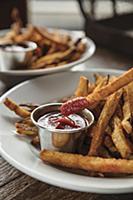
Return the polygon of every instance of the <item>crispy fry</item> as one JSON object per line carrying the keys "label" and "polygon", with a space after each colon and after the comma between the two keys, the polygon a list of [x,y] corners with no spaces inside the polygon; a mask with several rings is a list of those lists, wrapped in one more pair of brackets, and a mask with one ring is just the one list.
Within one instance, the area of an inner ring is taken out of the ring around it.
{"label": "crispy fry", "polygon": [[16,132],[22,135],[32,136],[36,136],[38,133],[36,129],[36,127],[29,127],[28,125],[24,124],[19,124],[19,126],[17,122],[16,124]]}
{"label": "crispy fry", "polygon": [[100,147],[103,141],[103,137],[105,133],[105,131],[109,122],[109,121],[114,113],[119,102],[120,98],[122,94],[122,92],[121,90],[117,92],[110,96],[107,100],[105,104],[98,120],[92,131],[91,135],[93,135],[89,152],[89,156],[90,155],[96,156],[98,154],[98,150]]}
{"label": "crispy fry", "polygon": [[101,75],[97,81],[96,86],[93,92],[95,92],[99,91],[99,89],[108,84],[109,80],[109,76],[101,77]]}
{"label": "crispy fry", "polygon": [[128,95],[130,108],[131,114],[133,119],[133,80],[128,86]]}
{"label": "crispy fry", "polygon": [[66,153],[57,152],[55,151],[43,150],[40,154],[40,158],[44,161],[49,163],[52,164],[65,167],[76,169],[81,169],[89,171],[99,172],[104,173],[108,172],[115,173],[124,173],[129,174],[133,173],[133,160],[118,159],[112,158],[104,158],[96,157],[84,156],[76,154]]}
{"label": "crispy fry", "polygon": [[19,134],[25,135],[32,136],[38,135],[38,128],[32,123],[31,119],[27,118],[25,119],[20,121],[16,123],[15,122],[16,130]]}
{"label": "crispy fry", "polygon": [[31,25],[30,24],[27,28],[27,29],[24,33],[20,34],[15,37],[14,36],[14,41],[19,43],[25,41],[30,40],[30,39],[32,36],[34,32],[34,27]]}
{"label": "crispy fry", "polygon": [[107,97],[121,88],[125,86],[131,82],[133,81],[133,68],[132,68],[114,80],[112,81],[107,85],[101,88],[96,92],[91,93],[93,94],[88,95],[86,99],[90,103],[90,107],[94,105],[97,102]]}
{"label": "crispy fry", "polygon": [[123,117],[124,117],[122,121],[122,125],[124,129],[128,134],[132,133],[132,126],[130,122],[131,122],[132,115],[131,117],[132,114],[131,113],[129,98],[130,92],[130,88],[129,90],[127,85],[124,89],[123,95],[124,99],[123,112]]}
{"label": "crispy fry", "polygon": [[107,135],[104,140],[104,144],[106,148],[110,151],[113,156],[120,154],[119,153],[114,144],[113,143],[112,139],[110,135]]}
{"label": "crispy fry", "polygon": [[96,86],[100,84],[99,83],[103,80],[104,77],[100,74],[96,73],[93,75],[95,79],[95,84]]}
{"label": "crispy fry", "polygon": [[132,68],[126,72],[105,86],[101,88],[97,91],[90,94],[86,97],[77,97],[74,99],[64,103],[61,107],[60,109],[62,114],[67,116],[68,115],[73,113],[78,112],[86,108],[92,109],[99,102],[115,92],[128,84],[133,81],[133,68]]}
{"label": "crispy fry", "polygon": [[95,84],[89,82],[88,85],[88,94],[92,93],[93,92],[95,88]]}
{"label": "crispy fry", "polygon": [[48,55],[46,55],[40,58],[36,61],[36,65],[37,64],[44,62],[45,64],[46,61],[58,59],[61,60],[66,58],[64,57],[66,57],[72,53],[72,52],[76,49],[72,47],[72,48],[69,49],[64,52],[58,52]]}
{"label": "crispy fry", "polygon": [[40,149],[40,141],[39,136],[35,136],[35,138],[34,136],[31,142],[32,145],[38,149]]}
{"label": "crispy fry", "polygon": [[75,92],[75,96],[78,96],[76,97],[81,96],[87,96],[88,94],[88,79],[84,76],[80,76],[80,78],[78,86]]}
{"label": "crispy fry", "polygon": [[114,119],[114,130],[112,134],[112,140],[114,144],[118,150],[122,157],[123,158],[124,158],[128,159],[133,152],[131,146],[131,145],[129,141],[125,136],[122,129],[121,122],[119,118],[115,116]]}
{"label": "crispy fry", "polygon": [[9,109],[13,111],[18,115],[23,118],[26,118],[30,116],[30,112],[16,104],[15,102],[8,98],[6,98],[4,102],[4,103]]}
{"label": "crispy fry", "polygon": [[51,35],[46,31],[42,31],[41,28],[37,27],[35,27],[35,31],[43,37],[43,38],[48,40],[59,45],[66,45],[64,46],[68,47],[68,42],[66,42],[66,39],[64,42],[63,37],[61,40],[58,36],[58,39],[56,36],[56,38]]}

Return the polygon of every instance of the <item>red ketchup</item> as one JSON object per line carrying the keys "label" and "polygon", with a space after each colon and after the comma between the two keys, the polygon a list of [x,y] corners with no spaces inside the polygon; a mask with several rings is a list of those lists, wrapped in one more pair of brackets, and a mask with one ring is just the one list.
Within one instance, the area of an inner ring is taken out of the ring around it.
{"label": "red ketchup", "polygon": [[89,104],[86,98],[84,97],[78,97],[76,98],[75,98],[64,103],[62,105],[60,109],[62,114],[66,116],[67,116],[73,113],[76,113],[88,107],[89,105]]}
{"label": "red ketchup", "polygon": [[51,112],[44,115],[40,118],[39,118],[38,122],[41,126],[52,129],[52,130],[55,129],[67,129],[65,130],[73,129],[84,128],[86,126],[87,122],[86,117],[85,119],[82,115],[78,114],[72,114],[67,117],[63,115],[58,111],[53,111],[55,112]]}

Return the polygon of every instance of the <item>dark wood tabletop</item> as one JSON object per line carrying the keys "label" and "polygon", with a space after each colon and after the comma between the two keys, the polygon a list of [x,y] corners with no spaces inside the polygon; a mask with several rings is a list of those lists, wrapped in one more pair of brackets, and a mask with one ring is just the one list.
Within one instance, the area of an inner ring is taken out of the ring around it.
{"label": "dark wood tabletop", "polygon": [[[47,183],[43,183],[28,176],[19,171],[6,162],[1,156],[0,159],[0,200],[28,200],[32,199],[33,200],[75,200],[73,199],[80,200],[132,200],[133,198],[133,193],[127,194],[113,194],[109,195],[101,194],[97,194],[78,192],[68,190],[49,185]],[[109,51],[105,49],[98,48],[95,54],[85,65],[86,66],[81,65],[80,67],[77,67],[77,69],[85,69],[89,67],[96,68],[112,68],[126,70],[129,66],[133,65],[133,57],[132,59],[126,56],[113,52]],[[5,86],[0,83],[0,90],[1,94],[6,90],[6,86]]]}

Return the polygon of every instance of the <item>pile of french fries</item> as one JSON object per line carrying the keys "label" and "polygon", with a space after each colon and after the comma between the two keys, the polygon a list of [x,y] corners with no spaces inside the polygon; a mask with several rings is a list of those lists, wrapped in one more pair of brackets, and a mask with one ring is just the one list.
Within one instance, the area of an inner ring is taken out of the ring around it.
{"label": "pile of french fries", "polygon": [[[75,153],[66,153],[47,150],[43,150],[40,154],[40,158],[44,161],[48,163],[73,169],[79,169],[87,171],[89,175],[98,176],[99,174],[103,176],[112,175],[112,176],[121,174],[125,175],[129,174],[133,174],[133,80],[129,84],[119,89],[109,96],[96,103],[94,107],[91,110],[95,117],[95,123],[90,127],[85,136],[81,138],[80,142],[81,143],[77,145],[77,149]],[[16,123],[16,129],[19,134],[27,135],[32,137],[32,144],[38,147],[39,143],[38,130],[32,123],[30,119],[30,112],[38,105],[18,105],[10,99],[6,98],[4,103],[9,109],[14,111],[18,115],[23,118],[21,121]],[[98,74],[94,74],[95,81],[91,83],[86,76],[81,76],[73,97],[85,97],[98,91],[106,86],[118,78],[114,76],[105,76]],[[130,71],[133,72],[133,67]],[[66,98],[65,101],[69,99]]]}
{"label": "pile of french fries", "polygon": [[60,66],[73,62],[81,58],[82,54],[84,53],[86,49],[86,45],[83,41],[83,38],[78,38],[75,42],[74,39],[68,34],[66,34],[56,30],[54,31],[50,31],[50,30],[46,28],[41,28],[36,26],[30,25],[32,24],[28,25],[24,31],[21,26],[20,20],[14,23],[11,27],[10,31],[6,33],[3,37],[0,37],[0,44],[15,43],[21,43],[27,41],[32,41],[36,43],[38,47],[35,51],[33,56],[31,60],[29,62],[29,66],[25,66],[25,69],[33,69],[48,68]]}

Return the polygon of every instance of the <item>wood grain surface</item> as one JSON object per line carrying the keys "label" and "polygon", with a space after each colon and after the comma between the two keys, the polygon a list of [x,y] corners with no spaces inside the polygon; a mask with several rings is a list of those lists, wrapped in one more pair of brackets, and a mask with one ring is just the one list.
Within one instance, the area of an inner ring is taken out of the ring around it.
{"label": "wood grain surface", "polygon": [[[28,176],[17,170],[9,164],[1,157],[0,158],[0,200],[76,200],[129,200],[133,200],[133,193],[127,194],[113,194],[109,195],[101,194],[97,194],[78,192],[68,190],[49,185],[36,180]],[[133,64],[133,59],[127,57],[107,50],[98,48],[98,49],[95,55],[86,63],[86,67],[84,67],[84,69],[89,67],[106,68],[112,68],[127,69],[127,66],[129,66]],[[4,87],[0,90],[1,94],[5,89]],[[77,67],[78,70],[81,67]]]}

